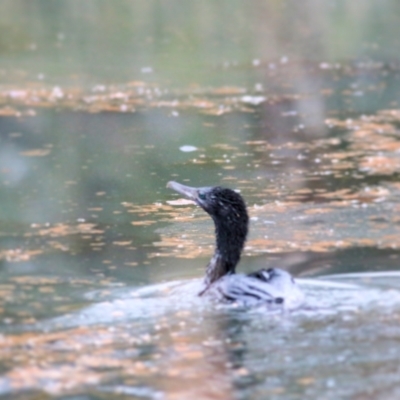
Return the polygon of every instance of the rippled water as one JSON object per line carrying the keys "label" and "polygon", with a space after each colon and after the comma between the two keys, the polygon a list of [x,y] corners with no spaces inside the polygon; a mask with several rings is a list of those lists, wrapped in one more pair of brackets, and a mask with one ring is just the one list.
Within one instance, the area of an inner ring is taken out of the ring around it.
{"label": "rippled water", "polygon": [[[86,293],[92,304],[76,312],[40,322],[31,332],[4,336],[1,342],[4,367],[14,360],[20,365],[10,369],[1,382],[2,392],[7,393],[18,387],[30,391],[44,390],[51,394],[88,392],[87,398],[106,395],[156,399],[195,396],[199,398],[228,398],[232,396],[242,398],[284,398],[319,397],[322,391],[327,398],[347,397],[362,398],[397,395],[398,363],[399,352],[397,344],[399,336],[398,319],[400,315],[400,292],[392,286],[400,285],[399,275],[395,273],[377,275],[339,276],[316,280],[299,280],[300,285],[306,294],[304,305],[296,310],[269,310],[263,306],[249,309],[238,308],[231,305],[219,305],[194,295],[199,286],[199,281],[174,281],[137,290],[116,290],[104,295],[95,292]],[[373,389],[365,386],[365,379],[372,380]],[[38,364],[28,363],[31,359],[38,360]]]}

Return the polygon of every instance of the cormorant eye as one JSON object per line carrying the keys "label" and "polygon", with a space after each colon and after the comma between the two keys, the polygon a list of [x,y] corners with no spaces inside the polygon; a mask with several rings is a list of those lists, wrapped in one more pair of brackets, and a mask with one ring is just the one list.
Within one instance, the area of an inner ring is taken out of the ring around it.
{"label": "cormorant eye", "polygon": [[202,192],[199,192],[198,196],[200,200],[205,200],[206,198],[206,194]]}

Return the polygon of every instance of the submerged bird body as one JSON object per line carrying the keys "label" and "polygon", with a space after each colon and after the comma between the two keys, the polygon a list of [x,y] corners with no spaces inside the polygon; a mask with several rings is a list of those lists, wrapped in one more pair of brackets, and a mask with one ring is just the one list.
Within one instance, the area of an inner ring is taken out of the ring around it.
{"label": "submerged bird body", "polygon": [[167,186],[194,201],[212,217],[215,226],[216,242],[215,252],[207,267],[204,282],[204,288],[199,295],[207,293],[229,302],[236,302],[247,305],[262,303],[275,304],[281,304],[287,306],[291,306],[301,302],[302,294],[291,275],[287,272],[278,268],[263,269],[247,275],[235,273],[236,266],[240,260],[241,253],[248,233],[248,216],[245,203],[241,195],[230,189],[219,187],[209,187],[195,188],[183,185],[176,182],[169,182]]}

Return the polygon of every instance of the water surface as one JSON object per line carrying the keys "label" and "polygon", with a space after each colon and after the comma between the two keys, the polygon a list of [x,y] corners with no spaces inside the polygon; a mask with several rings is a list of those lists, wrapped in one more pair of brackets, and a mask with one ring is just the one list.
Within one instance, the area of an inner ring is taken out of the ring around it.
{"label": "water surface", "polygon": [[[51,4],[44,0],[3,2],[0,17],[0,395],[5,398],[156,399],[265,399],[343,398],[360,399],[397,398],[400,390],[398,359],[400,300],[398,267],[400,232],[400,146],[398,4],[389,0],[377,6],[363,0],[354,6],[341,1],[273,2],[204,2],[197,4],[122,1],[110,4],[95,0]],[[243,272],[278,265],[296,275],[306,296],[305,304],[294,310],[245,309],[198,298],[196,294],[214,245],[212,222],[204,212],[164,187],[170,179],[196,186],[223,185],[240,190],[246,200],[251,219],[250,234],[239,269]]]}

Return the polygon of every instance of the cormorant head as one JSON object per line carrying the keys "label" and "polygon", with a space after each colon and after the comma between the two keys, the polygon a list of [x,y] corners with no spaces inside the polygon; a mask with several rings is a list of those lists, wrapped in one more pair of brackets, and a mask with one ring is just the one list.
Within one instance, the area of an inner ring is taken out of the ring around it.
{"label": "cormorant head", "polygon": [[217,186],[215,187],[202,187],[198,188],[186,186],[171,180],[166,186],[194,201],[208,213],[213,219],[215,224],[217,236],[217,242],[220,251],[225,252],[232,252],[233,245],[237,250],[241,251],[247,235],[248,229],[248,216],[245,203],[241,195],[231,189]]}
{"label": "cormorant head", "polygon": [[218,186],[214,187],[202,187],[198,188],[186,186],[170,180],[166,186],[170,188],[192,200],[201,207],[215,220],[220,220],[221,223],[224,222],[233,226],[239,223],[247,227],[248,221],[246,206],[243,199],[240,194],[231,189]]}

